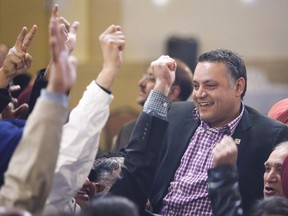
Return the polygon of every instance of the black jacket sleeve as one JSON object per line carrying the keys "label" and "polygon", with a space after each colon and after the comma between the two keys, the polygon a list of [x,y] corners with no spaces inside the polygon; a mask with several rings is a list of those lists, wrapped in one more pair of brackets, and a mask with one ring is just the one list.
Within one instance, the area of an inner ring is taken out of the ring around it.
{"label": "black jacket sleeve", "polygon": [[7,105],[8,105],[11,100],[11,97],[8,91],[8,87],[6,88],[4,88],[0,89],[0,114],[4,109]]}
{"label": "black jacket sleeve", "polygon": [[38,74],[33,86],[29,101],[29,108],[28,113],[26,117],[27,119],[28,117],[34,108],[34,107],[39,96],[40,96],[41,90],[42,89],[46,88],[48,84],[48,80],[47,82],[44,78],[44,74],[46,70],[47,69],[41,69],[38,73]]}
{"label": "black jacket sleeve", "polygon": [[208,170],[208,192],[212,207],[213,215],[218,216],[243,216],[243,210],[241,205],[242,201],[241,200],[241,196],[239,190],[238,176],[237,167],[232,165],[222,165]]}
{"label": "black jacket sleeve", "polygon": [[124,162],[124,167],[121,172],[120,176],[110,190],[111,193],[117,195],[124,196],[136,203],[141,215],[147,215],[144,211],[147,200],[151,189],[157,166],[157,161],[160,153],[163,136],[168,125],[167,121],[154,117],[142,112],[137,121],[130,140],[129,144],[125,150],[126,154]]}

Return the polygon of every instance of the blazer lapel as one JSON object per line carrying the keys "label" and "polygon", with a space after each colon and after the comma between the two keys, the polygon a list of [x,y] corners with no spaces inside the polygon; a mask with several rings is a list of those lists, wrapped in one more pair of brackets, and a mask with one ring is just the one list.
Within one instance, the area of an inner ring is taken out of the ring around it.
{"label": "blazer lapel", "polygon": [[236,143],[238,147],[238,151],[237,164],[239,164],[239,161],[242,161],[242,158],[245,154],[245,149],[247,148],[250,136],[251,135],[249,131],[250,127],[251,127],[249,115],[247,110],[244,106],[244,112],[242,117],[232,136]]}

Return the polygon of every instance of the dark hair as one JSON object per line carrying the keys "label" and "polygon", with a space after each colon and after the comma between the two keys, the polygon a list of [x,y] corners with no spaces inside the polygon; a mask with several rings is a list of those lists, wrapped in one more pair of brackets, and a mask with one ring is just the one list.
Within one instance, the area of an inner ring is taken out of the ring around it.
{"label": "dark hair", "polygon": [[93,168],[92,168],[88,177],[90,181],[95,182],[103,181],[111,178],[114,180],[113,171],[121,166],[124,159],[125,154],[121,152],[108,152],[106,153],[98,154],[93,164]]}
{"label": "dark hair", "polygon": [[227,68],[235,82],[238,78],[243,77],[245,81],[245,87],[241,96],[242,100],[246,92],[247,86],[247,76],[246,67],[243,60],[238,54],[233,52],[229,50],[221,49],[217,49],[204,53],[198,57],[198,62],[220,62],[226,65]]}
{"label": "dark hair", "polygon": [[138,210],[135,204],[131,201],[124,197],[112,195],[108,193],[97,193],[92,199],[90,203],[82,209],[80,215],[87,216],[95,216],[93,215],[102,216],[139,216]]}
{"label": "dark hair", "polygon": [[192,76],[193,74],[188,65],[179,59],[175,59],[177,66],[175,76],[175,80],[173,84],[179,86],[181,89],[179,97],[181,101],[186,101],[189,97],[191,94],[193,89],[192,80]]}
{"label": "dark hair", "polygon": [[249,215],[252,216],[271,216],[276,214],[279,215],[287,216],[288,214],[288,199],[284,197],[276,196],[272,196],[259,201],[258,201],[253,205]]}

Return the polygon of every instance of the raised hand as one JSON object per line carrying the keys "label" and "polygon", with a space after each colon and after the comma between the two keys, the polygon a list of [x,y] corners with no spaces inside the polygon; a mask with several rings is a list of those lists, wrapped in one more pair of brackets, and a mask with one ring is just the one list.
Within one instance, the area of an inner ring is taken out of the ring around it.
{"label": "raised hand", "polygon": [[69,50],[65,43],[66,43],[67,36],[64,29],[62,24],[58,22],[57,18],[57,12],[58,8],[56,5],[56,9],[54,6],[50,20],[49,27],[49,42],[51,49],[52,53],[51,68],[47,90],[48,91],[56,93],[62,93],[64,94],[71,89],[75,82],[76,78],[76,59],[73,57],[69,57]]}
{"label": "raised hand", "polygon": [[238,150],[236,144],[232,138],[233,137],[227,136],[225,135],[221,141],[217,144],[216,145],[212,151],[213,162],[213,166],[215,167],[221,165],[228,164],[235,165],[237,160],[237,156]]}
{"label": "raised hand", "polygon": [[125,37],[122,31],[120,26],[116,25],[110,25],[99,37],[99,39],[102,51],[103,59],[103,68],[101,72],[98,76],[96,80],[97,83],[101,86],[107,89],[111,89],[113,83],[115,78],[119,71],[122,64],[122,55],[125,45]]}
{"label": "raised hand", "polygon": [[[71,26],[70,23],[63,17],[58,17],[58,10],[59,8],[57,4],[55,4],[52,10],[52,13],[56,20],[60,25],[60,27],[63,31],[65,36],[65,44],[70,54],[73,52],[76,46],[77,38],[77,34],[80,24],[78,21],[74,21]],[[44,75],[44,76],[48,81],[49,77],[50,70],[51,64],[51,60],[49,64],[50,65],[48,65]]]}
{"label": "raised hand", "polygon": [[29,33],[26,27],[23,27],[19,35],[18,36],[14,46],[10,49],[8,53],[1,69],[0,70],[0,88],[5,88],[14,77],[19,74],[26,72],[31,67],[32,61],[32,56],[28,53],[28,49],[35,35],[37,28],[36,24],[30,29]]}
{"label": "raised hand", "polygon": [[[23,119],[25,118],[28,111],[28,104],[25,103],[19,106],[18,105],[18,100],[15,98],[11,98],[11,102],[6,106],[1,113],[2,119]],[[8,91],[11,93],[19,91],[21,87],[18,85],[12,85],[14,86],[10,86]],[[16,109],[13,107],[17,107]]]}
{"label": "raised hand", "polygon": [[154,88],[154,90],[160,91],[161,92],[167,96],[169,92],[170,88],[173,83],[175,79],[175,73],[177,65],[174,59],[166,55],[162,55],[156,60],[152,62],[150,66],[156,81]]}
{"label": "raised hand", "polygon": [[107,68],[115,69],[119,69],[122,63],[122,51],[124,50],[125,44],[125,37],[122,31],[120,26],[116,25],[111,25],[99,36],[99,40],[101,45],[103,58],[104,60],[104,67]]}

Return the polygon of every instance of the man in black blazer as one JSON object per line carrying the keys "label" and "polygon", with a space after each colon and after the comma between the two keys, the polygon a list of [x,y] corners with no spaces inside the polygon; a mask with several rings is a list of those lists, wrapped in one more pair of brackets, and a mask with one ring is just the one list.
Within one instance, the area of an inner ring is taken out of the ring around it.
{"label": "man in black blazer", "polygon": [[[240,191],[243,201],[244,214],[254,201],[263,197],[263,182],[264,164],[275,145],[288,139],[288,127],[280,123],[270,119],[242,103],[246,91],[247,81],[246,68],[242,59],[236,54],[228,50],[215,50],[203,54],[199,57],[193,78],[193,90],[192,97],[194,102],[185,102],[173,103],[168,115],[169,125],[164,136],[163,146],[150,197],[150,201],[155,212],[165,215],[213,215],[208,195],[207,184],[207,170],[212,167],[212,148],[226,135],[231,135],[238,147],[238,153],[237,164],[239,175]],[[164,102],[154,94],[149,96],[155,107],[159,104],[165,106]],[[151,113],[158,113],[157,108],[151,109]],[[166,83],[163,77],[162,82]]]}

